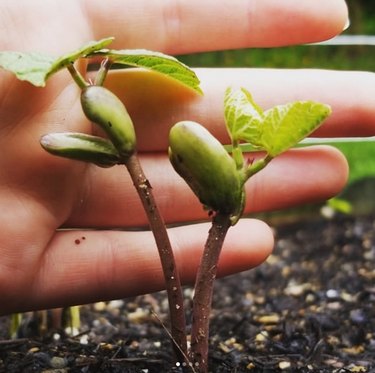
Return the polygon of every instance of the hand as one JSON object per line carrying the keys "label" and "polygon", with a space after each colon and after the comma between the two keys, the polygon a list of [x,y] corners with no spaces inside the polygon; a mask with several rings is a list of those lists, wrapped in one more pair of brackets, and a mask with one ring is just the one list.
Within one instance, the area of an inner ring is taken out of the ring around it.
{"label": "hand", "polygon": [[[147,224],[133,187],[123,168],[103,169],[51,156],[40,148],[39,139],[43,134],[60,131],[89,131],[91,126],[81,113],[78,90],[67,72],[62,72],[51,78],[44,90],[18,81],[9,73],[0,70],[0,146],[2,150],[0,161],[0,274],[1,314],[125,297],[163,288],[163,278],[152,234],[146,231],[138,232],[115,230],[109,228],[143,227]],[[218,49],[257,46],[274,46],[317,41],[332,37],[343,29],[347,18],[344,1],[292,0],[214,1],[162,2],[110,0],[106,1],[88,0],[62,2],[38,0],[32,2],[4,0],[0,17],[0,50],[39,51],[58,55],[70,51],[91,40],[115,35],[114,48],[146,48],[172,54]],[[332,105],[334,114],[319,133],[324,136],[373,135],[375,131],[375,113],[367,97],[373,97],[374,78],[372,74],[321,71],[233,70],[197,70],[206,96],[187,100],[175,101],[172,108],[160,107],[158,99],[150,95],[147,111],[144,107],[144,101],[137,107],[137,90],[127,92],[130,108],[138,133],[142,163],[153,186],[163,214],[168,224],[205,218],[205,214],[193,195],[172,169],[165,155],[168,128],[179,119],[198,120],[224,140],[222,108],[223,92],[228,85],[246,86],[264,107],[284,101],[306,98],[318,100]],[[343,188],[347,175],[347,165],[341,154],[327,146],[291,151],[277,159],[248,185],[248,212],[274,209],[330,197]],[[250,268],[262,262],[273,249],[272,231],[262,222],[244,218],[229,233],[220,263],[220,274],[225,275]],[[206,223],[173,228],[169,231],[184,283],[192,282],[208,228]]]}

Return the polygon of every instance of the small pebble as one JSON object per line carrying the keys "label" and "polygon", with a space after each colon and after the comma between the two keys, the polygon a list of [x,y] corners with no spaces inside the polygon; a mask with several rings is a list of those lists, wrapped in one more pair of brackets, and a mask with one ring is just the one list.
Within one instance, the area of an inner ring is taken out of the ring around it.
{"label": "small pebble", "polygon": [[333,289],[329,289],[328,291],[327,289],[326,295],[328,299],[335,299],[339,298],[339,292],[337,290]]}
{"label": "small pebble", "polygon": [[310,293],[308,294],[307,294],[305,299],[306,303],[310,303],[313,304],[316,300],[316,296],[314,294]]}
{"label": "small pebble", "polygon": [[282,361],[278,364],[279,368],[279,369],[283,370],[288,369],[291,367],[291,363],[288,361]]}
{"label": "small pebble", "polygon": [[256,368],[256,367],[253,362],[250,362],[246,367],[247,370],[252,370]]}
{"label": "small pebble", "polygon": [[145,322],[146,321],[150,319],[150,314],[149,310],[144,309],[139,307],[135,311],[128,314],[128,318],[130,322],[139,323]]}
{"label": "small pebble", "polygon": [[356,296],[347,292],[343,292],[341,295],[341,297],[345,302],[352,303],[356,301]]}
{"label": "small pebble", "polygon": [[99,302],[95,303],[93,307],[95,311],[96,311],[100,312],[105,310],[106,308],[106,303],[104,302]]}
{"label": "small pebble", "polygon": [[368,320],[365,313],[364,313],[362,309],[355,309],[351,311],[350,312],[350,319],[353,323],[358,324],[363,324],[367,322]]}
{"label": "small pebble", "polygon": [[333,368],[343,368],[344,366],[344,364],[342,362],[338,361],[335,359],[328,359],[324,361],[325,364]]}
{"label": "small pebble", "polygon": [[265,332],[261,332],[256,335],[255,340],[257,342],[264,342],[269,339],[269,337],[268,332],[264,331]]}
{"label": "small pebble", "polygon": [[356,355],[360,354],[364,352],[364,346],[352,346],[354,347],[349,347],[341,349],[347,354],[354,355]]}
{"label": "small pebble", "polygon": [[39,351],[39,348],[37,347],[33,347],[29,349],[28,352],[29,353],[35,353]]}
{"label": "small pebble", "polygon": [[334,310],[338,310],[342,309],[343,306],[342,306],[341,302],[337,301],[333,302],[331,302],[327,305],[327,309]]}
{"label": "small pebble", "polygon": [[342,303],[340,302],[331,302],[327,304],[327,309],[335,311],[336,309],[336,311],[342,309]]}
{"label": "small pebble", "polygon": [[116,309],[120,308],[124,306],[124,301],[122,300],[113,300],[108,303],[107,308],[111,310],[112,309]]}
{"label": "small pebble", "polygon": [[367,372],[367,368],[363,367],[365,366],[350,365],[350,368],[349,366],[348,371],[353,372],[359,373],[360,372]]}
{"label": "small pebble", "polygon": [[64,358],[55,356],[51,358],[50,363],[51,368],[57,369],[61,369],[66,367],[67,365],[67,360]]}
{"label": "small pebble", "polygon": [[305,284],[296,284],[288,286],[284,291],[286,295],[294,296],[297,297],[303,295],[306,291],[311,289],[311,284],[307,283],[303,283]]}
{"label": "small pebble", "polygon": [[280,316],[277,314],[268,314],[270,315],[266,315],[260,316],[255,318],[256,321],[263,324],[276,324],[280,322]]}

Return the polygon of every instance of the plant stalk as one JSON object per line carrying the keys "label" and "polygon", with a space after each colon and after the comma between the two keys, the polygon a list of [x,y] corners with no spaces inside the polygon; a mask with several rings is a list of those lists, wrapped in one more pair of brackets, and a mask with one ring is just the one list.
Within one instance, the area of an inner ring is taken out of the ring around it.
{"label": "plant stalk", "polygon": [[175,354],[179,362],[186,362],[187,351],[186,322],[183,301],[183,294],[179,275],[166,227],[155,201],[150,183],[146,177],[136,154],[132,154],[125,162],[125,164],[140,198],[149,221],[150,228],[153,233],[158,250],[165,279],[167,293],[168,297],[171,323],[171,334],[173,338]]}
{"label": "plant stalk", "polygon": [[227,232],[231,225],[230,215],[217,213],[212,220],[212,225],[209,232],[196,278],[195,291],[193,302],[191,346],[191,359],[197,372],[204,373],[208,372],[208,353],[209,331],[209,322],[211,310],[213,287],[217,272],[217,266],[220,254]]}
{"label": "plant stalk", "polygon": [[273,157],[267,154],[265,157],[256,161],[248,167],[245,171],[245,181],[260,171],[267,166],[269,162],[273,159]]}
{"label": "plant stalk", "polygon": [[80,73],[76,68],[73,63],[72,63],[68,65],[67,68],[71,75],[73,79],[80,89],[84,89],[85,88],[89,85]]}
{"label": "plant stalk", "polygon": [[112,64],[112,62],[110,59],[106,58],[101,62],[100,69],[99,69],[95,78],[95,80],[94,85],[101,86],[103,86],[105,80],[107,76],[109,70]]}

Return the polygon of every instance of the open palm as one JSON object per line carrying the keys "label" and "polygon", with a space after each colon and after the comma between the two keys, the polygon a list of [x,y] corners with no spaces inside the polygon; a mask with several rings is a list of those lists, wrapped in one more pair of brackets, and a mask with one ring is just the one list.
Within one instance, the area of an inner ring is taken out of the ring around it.
{"label": "open palm", "polygon": [[[9,73],[0,71],[0,292],[2,299],[0,314],[122,297],[163,289],[163,277],[152,235],[147,231],[127,231],[123,228],[145,227],[147,223],[130,180],[121,167],[106,169],[54,157],[46,153],[39,145],[40,136],[50,132],[68,131],[91,132],[91,125],[82,114],[79,101],[79,90],[67,72],[63,71],[52,77],[44,90],[19,81]],[[116,38],[113,46],[119,48],[146,48],[172,54],[252,46],[274,46],[314,41],[331,37],[342,30],[346,20],[346,9],[343,1],[306,1],[290,0],[281,4],[273,0],[160,2],[110,0],[106,1],[16,1],[4,0],[0,14],[0,50],[43,51],[56,56],[75,49],[90,40],[111,36]],[[154,76],[145,85],[142,74],[127,73],[124,87],[109,76],[109,84],[122,92],[137,129],[142,163],[152,183],[163,214],[169,224],[206,218],[201,207],[187,187],[174,173],[165,154],[168,129],[179,119],[197,120],[208,127],[221,139],[225,140],[222,112],[222,99],[226,86],[248,86],[265,106],[273,105],[281,96],[283,101],[307,98],[327,102],[334,107],[334,115],[320,131],[320,135],[369,135],[374,133],[375,113],[369,109],[369,103],[359,98],[370,95],[372,75],[318,71],[311,72],[243,69],[239,70],[197,69],[206,96],[197,97],[180,92],[176,87],[167,87],[161,94]],[[250,183],[247,211],[262,211],[329,197],[339,191],[345,183],[347,172],[346,162],[338,152],[326,147],[320,147],[288,152]],[[244,219],[230,232],[220,265],[221,275],[247,269],[262,262],[272,250],[273,240],[270,229],[261,221]],[[171,239],[184,283],[192,281],[208,227],[203,223],[170,228]],[[348,117],[347,97],[340,88],[348,85],[362,94],[352,97],[358,104]],[[215,12],[215,18],[206,16]]]}

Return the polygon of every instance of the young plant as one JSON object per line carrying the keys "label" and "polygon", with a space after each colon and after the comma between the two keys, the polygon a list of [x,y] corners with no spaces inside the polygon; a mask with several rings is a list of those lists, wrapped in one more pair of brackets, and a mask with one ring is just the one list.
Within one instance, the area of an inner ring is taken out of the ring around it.
{"label": "young plant", "polygon": [[[231,157],[217,139],[198,123],[185,121],[178,123],[171,129],[169,138],[170,142],[169,155],[173,167],[182,176],[212,217],[212,225],[209,231],[195,283],[193,303],[191,346],[190,358],[197,372],[204,373],[208,371],[208,351],[209,323],[213,286],[216,275],[218,262],[222,246],[229,228],[237,222],[243,213],[245,202],[245,183],[277,156],[295,145],[317,128],[330,113],[330,108],[326,105],[309,101],[297,102],[282,105],[263,111],[253,100],[249,92],[244,89],[236,91],[227,89],[224,102],[226,126],[231,139]],[[261,153],[260,157],[250,162],[246,162],[240,146],[241,142],[246,142]]]}
{"label": "young plant", "polygon": [[[52,154],[95,164],[101,167],[110,167],[121,164],[126,166],[145,209],[159,252],[167,289],[171,320],[171,332],[178,360],[186,362],[194,372],[206,373],[208,369],[208,350],[209,322],[213,285],[222,246],[229,228],[237,223],[243,212],[245,204],[245,184],[249,178],[261,170],[275,157],[292,147],[317,128],[330,113],[330,108],[325,105],[308,101],[292,103],[275,107],[265,111],[255,104],[249,92],[244,89],[236,91],[228,89],[224,101],[226,125],[231,139],[231,153],[200,124],[187,121],[177,123],[170,131],[169,157],[174,168],[183,177],[212,217],[212,226],[209,232],[196,279],[193,309],[190,361],[188,361],[187,340],[182,291],[178,272],[164,222],[157,207],[149,180],[145,176],[137,156],[136,137],[132,121],[123,103],[103,85],[111,64],[147,68],[169,76],[200,94],[199,81],[193,71],[172,57],[160,53],[141,50],[112,50],[104,48],[113,40],[108,38],[96,42],[92,42],[73,52],[58,58],[34,53],[0,52],[0,66],[11,71],[20,79],[42,87],[51,75],[64,68],[68,69],[81,91],[81,106],[86,117],[105,131],[107,138],[80,133],[55,133],[42,136],[41,145]],[[93,84],[88,83],[75,67],[74,62],[82,58],[88,59],[102,57],[102,63]],[[241,146],[245,141],[261,154],[249,162],[245,161]]]}
{"label": "young plant", "polygon": [[[194,72],[174,58],[161,53],[144,50],[111,50],[105,48],[114,38],[107,38],[99,41],[93,41],[77,50],[57,58],[37,53],[23,53],[10,51],[0,52],[0,66],[14,73],[18,79],[27,81],[32,84],[39,87],[45,86],[49,77],[64,68],[68,69],[81,91],[81,105],[84,113],[88,119],[102,128],[107,135],[109,139],[82,133],[54,133],[43,136],[40,141],[43,148],[52,154],[77,160],[93,163],[101,167],[109,167],[119,164],[125,165],[132,179],[148,217],[150,228],[153,232],[161,261],[169,300],[171,321],[171,331],[178,360],[184,361],[187,353],[186,331],[183,298],[179,276],[166,228],[155,201],[151,185],[143,171],[136,152],[136,137],[132,121],[124,105],[119,98],[103,86],[108,70],[112,64],[145,68],[164,74],[186,86],[200,94],[199,81]],[[89,83],[75,67],[74,63],[78,60],[94,58],[102,58],[101,66],[97,73],[94,84]]]}

